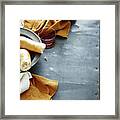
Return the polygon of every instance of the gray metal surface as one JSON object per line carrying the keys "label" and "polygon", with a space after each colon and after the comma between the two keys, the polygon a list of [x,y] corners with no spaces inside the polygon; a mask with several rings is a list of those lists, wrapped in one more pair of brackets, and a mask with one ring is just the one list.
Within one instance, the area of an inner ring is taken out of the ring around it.
{"label": "gray metal surface", "polygon": [[[99,99],[99,39],[100,21],[98,20],[93,20],[89,21],[83,20],[85,21],[78,21],[73,25],[70,33],[68,39],[64,39],[59,37],[56,38],[56,46],[51,49],[46,49],[42,55],[41,55],[40,59],[36,65],[31,69],[31,72],[34,73],[44,76],[50,79],[55,79],[59,81],[59,85],[58,90],[53,99],[58,100],[94,100]],[[45,61],[44,57],[46,57],[48,61]]]}

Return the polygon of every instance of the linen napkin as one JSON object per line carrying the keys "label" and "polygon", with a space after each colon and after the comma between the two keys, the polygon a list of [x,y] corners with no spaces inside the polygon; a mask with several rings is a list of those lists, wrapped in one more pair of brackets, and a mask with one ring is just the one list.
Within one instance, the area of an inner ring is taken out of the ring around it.
{"label": "linen napkin", "polygon": [[21,94],[20,95],[20,99],[23,100],[51,100],[53,96],[56,92],[58,87],[58,81],[56,80],[51,80],[42,76],[34,74],[32,74],[32,79],[31,77],[29,89],[24,92]]}
{"label": "linen napkin", "polygon": [[22,25],[26,28],[30,29],[40,35],[41,33],[41,36],[43,32],[44,34],[44,30],[47,30],[44,28],[48,28],[49,33],[51,30],[52,29],[56,30],[56,35],[67,38],[69,34],[71,26],[71,24],[70,20],[24,20],[23,24],[25,25]]}
{"label": "linen napkin", "polygon": [[32,77],[31,73],[29,72],[24,72],[20,73],[20,93],[22,93],[27,90],[29,89],[30,83],[29,79],[33,78]]}

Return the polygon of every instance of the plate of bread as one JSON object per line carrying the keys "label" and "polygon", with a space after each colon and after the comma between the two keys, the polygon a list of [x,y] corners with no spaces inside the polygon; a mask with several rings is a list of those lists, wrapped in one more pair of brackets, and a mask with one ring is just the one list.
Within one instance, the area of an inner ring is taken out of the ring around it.
{"label": "plate of bread", "polygon": [[28,70],[37,63],[41,55],[46,47],[47,46],[43,43],[42,42],[39,36],[31,30],[30,30],[26,28],[20,28],[20,70],[22,71],[26,71]]}

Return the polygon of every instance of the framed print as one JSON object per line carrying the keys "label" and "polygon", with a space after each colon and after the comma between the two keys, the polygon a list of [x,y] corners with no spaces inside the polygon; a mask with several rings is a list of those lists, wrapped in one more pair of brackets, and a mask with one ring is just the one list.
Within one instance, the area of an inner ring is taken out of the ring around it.
{"label": "framed print", "polygon": [[2,1],[1,22],[1,66],[1,118],[29,119],[31,118],[36,119],[40,118],[44,119],[71,118],[76,119],[74,118],[82,119],[113,118],[119,119],[119,99],[118,95],[119,81],[119,70],[118,66],[119,60],[119,3],[118,1],[70,1],[11,1]]}

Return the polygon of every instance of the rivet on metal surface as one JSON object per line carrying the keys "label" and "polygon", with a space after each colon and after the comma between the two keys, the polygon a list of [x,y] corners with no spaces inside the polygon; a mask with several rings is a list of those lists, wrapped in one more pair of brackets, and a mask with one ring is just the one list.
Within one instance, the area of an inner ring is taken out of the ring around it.
{"label": "rivet on metal surface", "polygon": [[98,47],[98,44],[96,44],[96,47]]}

